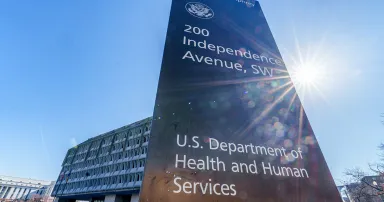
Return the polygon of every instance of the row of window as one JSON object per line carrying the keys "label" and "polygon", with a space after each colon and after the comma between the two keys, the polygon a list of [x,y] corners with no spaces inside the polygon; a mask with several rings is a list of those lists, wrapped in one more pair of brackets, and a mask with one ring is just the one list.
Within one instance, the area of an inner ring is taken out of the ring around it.
{"label": "row of window", "polygon": [[89,152],[88,159],[96,158],[97,157],[98,149],[90,151]]}
{"label": "row of window", "polygon": [[[149,137],[148,136],[144,136],[144,137],[134,139],[112,145],[112,148],[108,147],[105,147],[101,148],[101,152],[100,152],[99,156],[105,156],[109,154],[110,152],[113,153],[117,152],[122,151],[124,150],[124,146],[126,147],[139,145],[143,143],[145,143],[149,141]],[[87,156],[86,157],[87,153],[83,153],[79,155],[77,155],[75,156],[73,162],[74,163],[76,163],[80,161],[84,161],[84,160]],[[95,159],[98,152],[97,150],[94,150],[89,154],[88,159]],[[72,163],[67,161],[66,161],[68,163]]]}
{"label": "row of window", "polygon": [[[148,136],[144,136],[144,137],[134,139],[126,141],[127,142],[122,142],[112,145],[112,148],[108,147],[102,147],[100,152],[99,155],[100,156],[104,156],[108,155],[110,151],[113,153],[118,152],[124,150],[124,147],[134,146],[139,145],[143,143],[145,143],[149,141],[149,137]],[[86,157],[86,153],[83,153],[79,155],[76,155],[74,160],[73,162],[83,161]],[[97,157],[98,151],[96,150],[92,150],[88,157],[89,159],[93,159]]]}
{"label": "row of window", "polygon": [[85,162],[77,163],[73,165],[67,164],[63,167],[63,172],[66,172],[72,170],[76,170],[78,169],[92,166],[106,163],[107,162],[119,160],[123,158],[128,158],[144,154],[146,154],[148,150],[147,146],[143,147],[140,147],[132,150],[128,150],[124,152],[121,152],[106,156],[101,157],[94,159],[88,160]]}
{"label": "row of window", "polygon": [[111,137],[107,137],[102,140],[101,146],[103,147],[108,146],[112,144],[113,136],[109,136]]}
{"label": "row of window", "polygon": [[92,144],[91,148],[90,149],[91,151],[96,150],[99,148],[101,141],[102,140],[96,140],[98,141],[94,141]]}
{"label": "row of window", "polygon": [[123,147],[129,148],[127,147],[139,145],[145,143],[149,141],[149,137],[148,136],[144,136],[139,138],[129,140],[125,142],[118,143],[113,145],[112,146],[111,152],[119,151],[120,150],[125,148]]}
{"label": "row of window", "polygon": [[[69,179],[78,179],[83,177],[96,176],[101,175],[107,173],[113,172],[126,170],[138,168],[146,166],[145,165],[145,160],[143,159],[139,159],[141,160],[137,160],[121,163],[115,164],[87,170],[85,171],[76,172],[72,173],[71,174]],[[64,176],[62,180],[66,179],[64,178]]]}
{"label": "row of window", "polygon": [[0,198],[15,199],[27,198],[30,193],[42,195],[45,193],[44,187],[42,190],[36,190],[29,188],[20,188],[16,187],[14,188],[5,186],[0,189]]}
{"label": "row of window", "polygon": [[126,133],[123,133],[116,135],[115,139],[115,143],[121,142],[125,141],[127,136]]}
{"label": "row of window", "polygon": [[[127,132],[123,132],[119,134],[116,135],[115,142],[119,142],[138,134],[141,134],[143,130],[146,132],[150,130],[151,124],[152,123],[148,124],[143,128],[142,127],[138,127]],[[100,146],[100,142],[102,147],[111,145],[114,136],[110,136],[103,139],[101,143],[101,140],[95,141],[93,142],[91,147],[90,150],[94,150],[98,148]],[[68,155],[69,156],[75,155],[75,153],[79,154],[84,153],[86,153],[88,150],[90,145],[83,145],[79,147],[76,152],[73,149]]]}
{"label": "row of window", "polygon": [[76,151],[76,150],[72,148],[72,150],[71,148],[68,152],[68,157],[71,157],[75,155]]}
{"label": "row of window", "polygon": [[74,161],[75,162],[83,160],[86,156],[86,153],[82,153],[82,154],[79,155],[79,154],[74,157],[75,158]]}
{"label": "row of window", "polygon": [[106,163],[112,161],[116,161],[125,158],[129,158],[144,154],[146,154],[148,150],[147,146],[143,146],[145,147],[140,147],[135,149],[129,150],[122,152],[116,153],[111,155],[100,157],[98,158],[85,161],[86,162],[77,163],[71,166],[67,166],[63,167],[63,172],[65,172],[71,170],[76,170],[78,169],[92,166]]}
{"label": "row of window", "polygon": [[80,154],[85,153],[88,151],[89,145],[85,145],[81,146],[77,149],[76,154]]}
{"label": "row of window", "polygon": [[[11,194],[10,198],[19,198],[19,195],[22,190],[22,188],[15,188],[13,193]],[[24,189],[24,193],[26,190],[27,189]],[[21,194],[24,195],[24,194],[25,193]]]}
{"label": "row of window", "polygon": [[65,185],[61,185],[59,188],[59,193],[63,191],[64,189],[67,190],[90,187],[100,186],[107,185],[113,185],[117,184],[135,182],[144,180],[143,179],[143,173],[137,173],[133,174],[130,174],[115,176],[97,179],[93,179],[84,181],[78,182],[69,183]]}
{"label": "row of window", "polygon": [[71,156],[73,157],[67,157],[65,161],[65,164],[63,165],[70,165],[72,163],[72,159],[75,157]]}
{"label": "row of window", "polygon": [[[116,135],[114,142],[119,142],[126,139],[126,138],[130,138],[135,135],[141,134],[143,132],[143,128],[142,127],[138,127],[136,128],[131,130],[127,132],[119,133],[121,134]],[[112,144],[113,136],[103,139],[102,146],[107,146],[111,144]],[[150,125],[146,125],[144,128],[145,133],[146,132],[150,130]]]}

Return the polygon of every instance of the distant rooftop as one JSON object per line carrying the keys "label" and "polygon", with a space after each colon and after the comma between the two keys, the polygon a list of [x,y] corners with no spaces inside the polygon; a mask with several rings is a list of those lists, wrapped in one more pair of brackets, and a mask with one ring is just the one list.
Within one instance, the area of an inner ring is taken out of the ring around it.
{"label": "distant rooftop", "polygon": [[27,178],[15,177],[10,176],[0,175],[0,184],[6,183],[7,184],[16,184],[14,185],[20,184],[43,185],[50,185],[53,181],[40,180]]}

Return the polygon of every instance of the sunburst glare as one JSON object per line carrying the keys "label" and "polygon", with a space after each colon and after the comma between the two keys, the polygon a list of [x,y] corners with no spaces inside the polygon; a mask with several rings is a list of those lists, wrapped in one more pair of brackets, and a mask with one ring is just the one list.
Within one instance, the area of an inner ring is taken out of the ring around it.
{"label": "sunburst glare", "polygon": [[315,95],[319,95],[323,100],[323,101],[327,102],[326,98],[322,91],[326,86],[329,82],[328,77],[326,74],[329,61],[330,63],[328,55],[325,54],[321,55],[324,51],[321,44],[314,46],[315,45],[309,46],[304,50],[299,46],[298,42],[296,42],[296,52],[293,54],[287,54],[289,61],[287,61],[288,67],[290,67],[290,74],[292,81],[295,85],[296,91],[300,95],[302,103],[304,102],[306,95],[312,94]]}
{"label": "sunburst glare", "polygon": [[310,66],[304,66],[297,68],[297,69],[292,75],[292,80],[295,82],[299,85],[313,85],[317,83],[315,82],[318,82],[320,78],[320,74],[318,71],[315,66],[308,65]]}

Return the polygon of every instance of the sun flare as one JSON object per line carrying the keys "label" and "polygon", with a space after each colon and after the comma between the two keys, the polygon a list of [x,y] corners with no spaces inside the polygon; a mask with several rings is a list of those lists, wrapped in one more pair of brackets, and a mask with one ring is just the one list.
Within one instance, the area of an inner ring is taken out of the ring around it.
{"label": "sun flare", "polygon": [[312,86],[313,85],[319,82],[320,78],[320,71],[319,73],[315,66],[303,66],[298,68],[292,73],[292,80],[298,85]]}

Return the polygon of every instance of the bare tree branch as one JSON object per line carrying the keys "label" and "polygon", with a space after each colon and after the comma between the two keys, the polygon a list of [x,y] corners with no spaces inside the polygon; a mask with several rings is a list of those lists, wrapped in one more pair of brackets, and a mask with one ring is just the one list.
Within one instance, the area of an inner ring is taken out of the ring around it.
{"label": "bare tree branch", "polygon": [[[379,176],[384,176],[384,145],[383,143],[378,146],[378,148],[380,151],[382,157],[381,161],[375,164],[369,164],[370,171],[370,176],[359,168],[346,169],[344,173],[346,177],[345,183],[347,188],[350,199],[354,201],[366,202],[382,200],[383,198],[380,199],[381,196],[384,196],[384,180],[381,178],[373,178]],[[384,117],[384,112],[381,116]]]}
{"label": "bare tree branch", "polygon": [[361,181],[370,187],[378,191],[382,191],[384,190],[380,188],[372,185],[364,180],[363,178]]}

